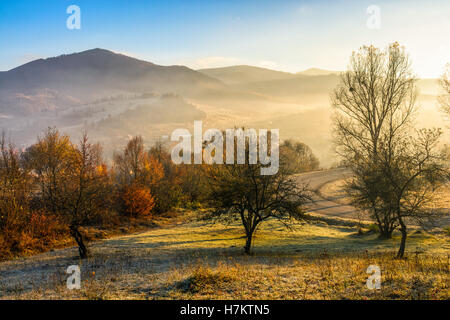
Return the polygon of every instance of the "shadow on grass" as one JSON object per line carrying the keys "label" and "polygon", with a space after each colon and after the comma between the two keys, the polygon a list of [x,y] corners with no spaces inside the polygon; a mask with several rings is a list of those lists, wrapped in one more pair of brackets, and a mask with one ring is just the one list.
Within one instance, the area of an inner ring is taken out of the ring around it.
{"label": "shadow on grass", "polygon": [[[176,230],[172,233],[166,232],[159,234],[140,234],[99,242],[92,245],[93,258],[81,261],[76,257],[76,247],[64,250],[53,257],[47,255],[44,259],[37,257],[31,261],[26,260],[16,265],[0,266],[1,281],[3,285],[0,289],[0,297],[15,290],[18,284],[22,285],[22,293],[47,285],[64,285],[65,271],[68,266],[75,264],[82,264],[82,279],[89,278],[93,273],[100,279],[111,274],[128,275],[157,274],[188,265],[201,263],[210,264],[231,259],[270,266],[290,263],[300,259],[328,259],[332,256],[349,257],[375,255],[388,252],[393,254],[397,250],[399,241],[397,237],[391,240],[379,240],[376,234],[355,235],[354,229],[333,227],[333,231],[343,231],[335,236],[326,234],[314,235],[314,230],[309,234],[299,234],[287,232],[282,234],[272,232],[275,225],[269,225],[269,229],[262,229],[254,239],[252,256],[244,255],[243,248],[245,241],[241,230],[231,226],[231,228],[217,228],[210,230]],[[425,234],[412,236],[407,246],[407,251],[416,242],[427,238]],[[190,235],[196,237],[208,235],[204,238],[188,240],[183,239]],[[174,241],[167,241],[168,237]]]}

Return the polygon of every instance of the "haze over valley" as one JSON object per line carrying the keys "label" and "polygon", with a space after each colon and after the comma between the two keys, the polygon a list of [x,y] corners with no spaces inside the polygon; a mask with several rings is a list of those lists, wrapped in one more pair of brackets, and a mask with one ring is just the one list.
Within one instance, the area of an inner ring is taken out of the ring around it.
{"label": "haze over valley", "polygon": [[[141,134],[149,146],[158,140],[165,140],[175,128],[192,128],[194,120],[202,120],[205,128],[215,128],[224,129],[239,126],[254,128],[280,129],[281,140],[293,138],[309,145],[318,157],[323,167],[334,166],[331,139],[331,109],[329,96],[339,80],[339,72],[313,68],[297,73],[291,73],[244,65],[195,70],[182,66],[162,66],[103,49],[93,49],[77,53],[36,60],[0,74],[0,126],[20,146],[25,147],[34,142],[38,133],[49,127],[55,126],[77,139],[85,128],[92,138],[102,143],[108,157],[119,146],[123,145],[131,136]],[[416,121],[423,126],[445,126],[444,120],[436,105],[439,88],[437,79],[425,79],[418,82],[420,90],[418,103],[423,108]]]}

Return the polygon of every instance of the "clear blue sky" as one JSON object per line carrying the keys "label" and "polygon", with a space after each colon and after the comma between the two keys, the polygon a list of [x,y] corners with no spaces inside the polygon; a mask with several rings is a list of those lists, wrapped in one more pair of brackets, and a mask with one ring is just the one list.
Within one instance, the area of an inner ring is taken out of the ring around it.
{"label": "clear blue sky", "polygon": [[[248,64],[295,72],[311,67],[339,70],[345,69],[351,52],[365,43],[383,47],[394,41],[399,41],[410,52],[416,73],[424,77],[438,77],[446,62],[450,62],[450,0],[422,1],[409,0],[401,1],[312,1],[218,0],[196,1],[82,0],[42,0],[0,0],[0,70],[5,71],[37,58],[46,57],[100,47],[164,65],[181,64],[194,68],[213,67],[240,64]],[[66,28],[66,8],[73,3],[81,8],[81,30],[70,30]],[[365,11],[372,3],[380,8],[380,29],[369,29],[366,25],[369,14]]]}

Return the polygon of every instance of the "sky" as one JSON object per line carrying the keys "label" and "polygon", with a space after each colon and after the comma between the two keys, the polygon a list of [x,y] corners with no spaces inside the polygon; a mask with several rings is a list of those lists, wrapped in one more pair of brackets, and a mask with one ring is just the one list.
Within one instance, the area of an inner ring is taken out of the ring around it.
{"label": "sky", "polygon": [[[390,1],[371,0],[345,1],[231,0],[190,1],[96,0],[0,0],[0,71],[6,71],[32,60],[97,48],[103,48],[162,65],[185,65],[194,69],[246,64],[291,72],[297,72],[312,67],[333,70],[345,70],[352,52],[361,46],[370,44],[383,48],[396,40],[404,46],[411,57],[413,69],[418,76],[425,78],[439,77],[450,60],[450,0],[418,1],[414,0]],[[80,29],[67,29],[66,22],[70,15],[66,11],[71,4],[80,7]]]}

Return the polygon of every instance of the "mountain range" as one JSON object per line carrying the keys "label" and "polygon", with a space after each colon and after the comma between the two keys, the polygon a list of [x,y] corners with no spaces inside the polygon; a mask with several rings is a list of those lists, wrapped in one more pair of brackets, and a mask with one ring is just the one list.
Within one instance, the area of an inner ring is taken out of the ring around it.
{"label": "mountain range", "polygon": [[[329,124],[330,115],[329,94],[339,81],[339,72],[313,68],[296,73],[292,73],[245,65],[194,70],[184,66],[162,66],[103,49],[93,49],[82,52],[35,60],[8,71],[0,72],[0,130],[7,130],[17,143],[25,145],[32,143],[37,135],[48,126],[55,126],[72,135],[79,133],[82,128],[89,129],[94,138],[104,143],[109,151],[124,143],[130,135],[141,134],[152,141],[178,127],[192,125],[193,120],[204,120],[205,125],[218,128],[238,126],[284,126],[290,134],[281,138],[296,138],[310,144],[315,149],[326,149],[330,139]],[[421,82],[427,93],[432,96],[436,93],[437,83],[435,79],[428,79]],[[308,134],[317,130],[316,126],[325,131],[316,135]],[[299,123],[302,119],[311,119],[303,123]]]}

